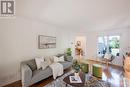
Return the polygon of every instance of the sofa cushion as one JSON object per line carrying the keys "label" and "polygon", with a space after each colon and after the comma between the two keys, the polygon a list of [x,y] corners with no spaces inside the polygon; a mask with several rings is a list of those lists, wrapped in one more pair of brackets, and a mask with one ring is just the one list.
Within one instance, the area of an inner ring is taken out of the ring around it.
{"label": "sofa cushion", "polygon": [[66,61],[64,62],[60,62],[58,63],[62,64],[64,69],[69,68],[72,64],[72,62],[68,62]]}
{"label": "sofa cushion", "polygon": [[33,71],[33,74],[31,82],[34,83],[35,83],[50,76],[52,75],[52,69],[49,67],[47,67],[47,68],[43,70],[41,69]]}

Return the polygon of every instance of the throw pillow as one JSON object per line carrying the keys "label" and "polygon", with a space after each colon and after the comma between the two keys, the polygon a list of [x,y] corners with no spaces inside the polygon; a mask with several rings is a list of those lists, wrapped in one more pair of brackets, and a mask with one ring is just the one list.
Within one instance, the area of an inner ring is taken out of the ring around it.
{"label": "throw pillow", "polygon": [[41,63],[42,69],[42,70],[46,69],[49,65],[49,64],[45,61]]}
{"label": "throw pillow", "polygon": [[50,65],[53,63],[53,59],[52,61],[51,57],[47,56],[49,57],[46,57],[44,58],[46,62]]}
{"label": "throw pillow", "polygon": [[44,58],[35,58],[35,62],[36,62],[37,69],[40,69],[42,67],[41,64],[43,61],[44,63]]}
{"label": "throw pillow", "polygon": [[68,56],[66,53],[64,56],[64,60],[70,62],[72,62],[73,58],[72,56]]}
{"label": "throw pillow", "polygon": [[27,64],[31,69],[33,71],[37,69],[36,63],[34,59],[32,60],[27,61]]}
{"label": "throw pillow", "polygon": [[68,58],[67,54],[64,54],[64,60],[67,61],[67,56]]}
{"label": "throw pillow", "polygon": [[59,57],[59,61],[62,62],[66,61],[64,60],[64,56],[60,56],[62,57]]}
{"label": "throw pillow", "polygon": [[64,53],[59,54],[55,55],[57,57],[58,57],[64,56]]}
{"label": "throw pillow", "polygon": [[54,56],[54,62],[64,62],[64,56],[58,57]]}
{"label": "throw pillow", "polygon": [[58,62],[58,57],[57,56],[53,56],[54,60],[54,62]]}
{"label": "throw pillow", "polygon": [[72,62],[73,58],[72,56],[67,56],[66,59],[66,61],[71,62]]}
{"label": "throw pillow", "polygon": [[54,61],[54,60],[53,56],[49,56],[49,58],[52,64]]}

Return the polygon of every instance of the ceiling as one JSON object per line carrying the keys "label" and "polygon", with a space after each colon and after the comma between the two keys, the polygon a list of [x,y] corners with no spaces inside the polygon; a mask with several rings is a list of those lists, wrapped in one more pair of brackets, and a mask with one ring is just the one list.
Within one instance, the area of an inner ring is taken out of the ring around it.
{"label": "ceiling", "polygon": [[99,30],[110,29],[121,28],[130,26],[130,0],[20,0],[16,1],[16,13],[19,17],[20,16],[31,18],[33,19],[42,21],[42,22],[57,26],[66,28],[67,29],[92,30]]}

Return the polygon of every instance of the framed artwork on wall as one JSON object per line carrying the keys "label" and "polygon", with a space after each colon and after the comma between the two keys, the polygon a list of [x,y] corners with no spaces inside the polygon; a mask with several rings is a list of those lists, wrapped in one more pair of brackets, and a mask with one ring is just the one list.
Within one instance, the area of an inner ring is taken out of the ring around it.
{"label": "framed artwork on wall", "polygon": [[77,41],[76,45],[79,46],[81,46],[81,41]]}
{"label": "framed artwork on wall", "polygon": [[39,49],[43,49],[56,48],[56,37],[51,36],[39,35],[38,38],[38,47]]}

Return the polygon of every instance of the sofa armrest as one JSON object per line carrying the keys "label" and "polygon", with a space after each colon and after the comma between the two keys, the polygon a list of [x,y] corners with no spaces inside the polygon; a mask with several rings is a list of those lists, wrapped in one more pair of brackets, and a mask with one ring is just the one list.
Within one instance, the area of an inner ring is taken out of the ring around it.
{"label": "sofa armrest", "polygon": [[24,87],[28,87],[30,84],[32,76],[32,71],[28,65],[26,64],[21,64],[21,71],[22,85]]}

